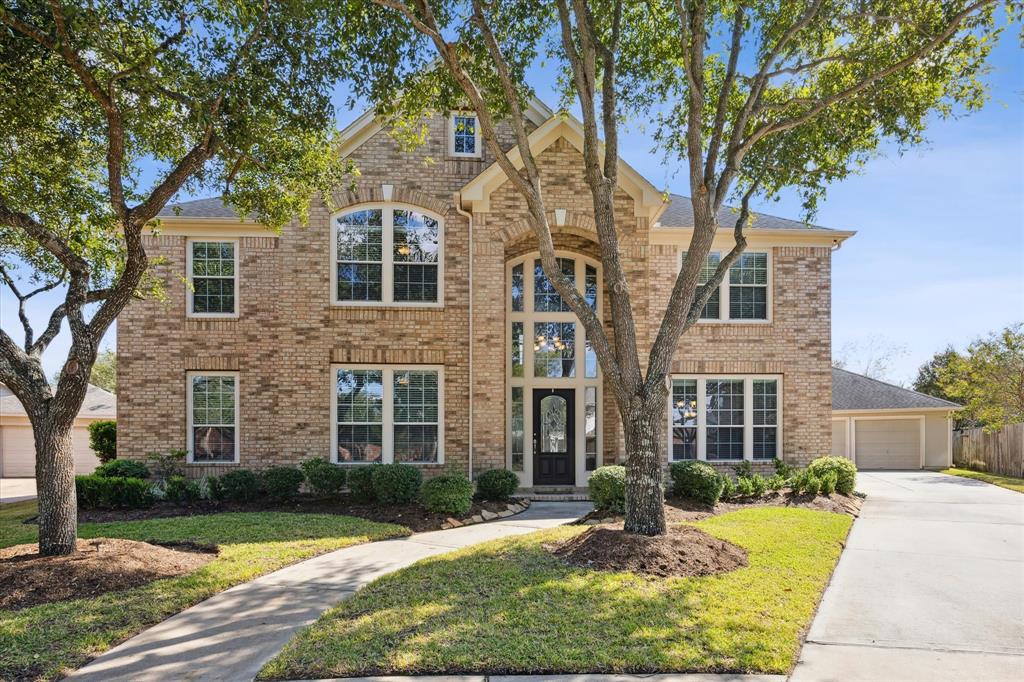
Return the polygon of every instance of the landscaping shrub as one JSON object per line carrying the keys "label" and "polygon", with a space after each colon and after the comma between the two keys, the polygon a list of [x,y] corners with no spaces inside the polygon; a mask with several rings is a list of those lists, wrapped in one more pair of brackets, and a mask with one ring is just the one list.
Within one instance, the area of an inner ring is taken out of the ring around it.
{"label": "landscaping shrub", "polygon": [[745,460],[732,467],[737,478],[750,478],[753,474],[752,462]]}
{"label": "landscaping shrub", "polygon": [[276,501],[288,501],[297,496],[305,477],[300,469],[293,467],[280,466],[268,469],[262,472],[260,476],[263,489],[270,498]]}
{"label": "landscaping shrub", "polygon": [[116,422],[111,420],[102,420],[93,422],[88,425],[89,439],[89,443],[90,447],[102,463],[106,463],[116,458]]}
{"label": "landscaping shrub", "polygon": [[223,490],[224,499],[236,502],[249,502],[258,498],[261,491],[260,478],[250,470],[240,469],[229,472],[220,477],[220,483]]}
{"label": "landscaping shrub", "polygon": [[420,470],[412,465],[401,463],[391,463],[378,465],[371,467],[373,492],[377,500],[384,504],[402,504],[410,502],[416,498],[422,483],[422,474]]}
{"label": "landscaping shrub", "polygon": [[201,498],[201,494],[199,484],[182,476],[174,476],[167,480],[164,487],[165,497],[168,501],[178,504],[191,504],[197,501]]}
{"label": "landscaping shrub", "polygon": [[346,484],[347,472],[343,467],[333,464],[321,458],[313,458],[303,462],[300,466],[311,491],[317,496],[334,496],[339,494]]}
{"label": "landscaping shrub", "polygon": [[836,491],[837,481],[837,477],[835,471],[828,471],[820,477],[820,493],[824,495],[830,495]]}
{"label": "landscaping shrub", "polygon": [[743,477],[737,479],[736,488],[738,497],[748,497],[754,494],[754,486],[751,478]]}
{"label": "landscaping shrub", "polygon": [[796,469],[777,457],[773,459],[773,464],[777,475],[784,479],[789,479],[796,473]]}
{"label": "landscaping shrub", "polygon": [[777,473],[767,479],[768,490],[777,491],[786,485],[786,478]]}
{"label": "landscaping shrub", "polygon": [[79,507],[83,509],[112,509],[117,508],[134,509],[150,507],[153,503],[154,497],[150,490],[150,483],[142,479],[136,478],[87,475],[89,476],[76,476],[76,494]]}
{"label": "landscaping shrub", "polygon": [[827,472],[834,472],[836,476],[836,491],[845,495],[850,495],[853,491],[855,486],[857,469],[853,462],[843,457],[824,456],[813,460],[808,467],[808,472],[820,480]]}
{"label": "landscaping shrub", "polygon": [[803,481],[802,489],[805,494],[816,496],[820,490],[820,479],[810,472],[807,472]]}
{"label": "landscaping shrub", "polygon": [[451,474],[437,476],[423,483],[420,493],[420,501],[429,512],[444,514],[451,516],[464,516],[471,508],[474,489],[472,482],[463,476]]}
{"label": "landscaping shrub", "polygon": [[508,500],[519,486],[519,480],[516,474],[506,469],[492,469],[482,473],[477,480],[477,490],[480,496],[484,499],[496,501],[503,501]]}
{"label": "landscaping shrub", "polygon": [[626,476],[625,467],[618,465],[598,467],[591,475],[588,483],[589,495],[596,509],[603,511],[611,511],[620,513],[624,512],[625,494],[625,482]]}
{"label": "landscaping shrub", "polygon": [[696,500],[713,507],[720,499],[724,486],[724,477],[719,475],[713,467],[705,462],[694,461],[674,462],[670,468],[670,474],[673,484],[673,492],[678,495]]}
{"label": "landscaping shrub", "polygon": [[223,487],[218,476],[203,476],[197,483],[200,495],[200,499],[206,500],[219,501],[223,499],[224,495]]}
{"label": "landscaping shrub", "polygon": [[180,450],[172,450],[165,454],[154,452],[148,453],[147,459],[150,463],[150,469],[154,478],[159,481],[166,481],[175,476],[179,476],[184,475],[184,464],[186,460],[187,451],[178,449]]}
{"label": "landscaping shrub", "polygon": [[722,488],[720,496],[720,500],[727,500],[735,498],[737,494],[736,485],[732,478],[726,475],[719,475],[719,478],[722,484]]}
{"label": "landscaping shrub", "polygon": [[764,478],[761,474],[753,474],[748,480],[750,481],[754,495],[759,497],[764,495],[768,489],[768,480]]}
{"label": "landscaping shrub", "polygon": [[373,470],[377,465],[355,467],[348,471],[347,480],[350,493],[355,500],[362,502],[370,502],[375,499],[375,495],[373,485]]}
{"label": "landscaping shrub", "polygon": [[114,459],[98,466],[93,473],[93,475],[104,477],[139,478],[147,478],[150,473],[148,467],[143,463],[135,461],[122,459]]}

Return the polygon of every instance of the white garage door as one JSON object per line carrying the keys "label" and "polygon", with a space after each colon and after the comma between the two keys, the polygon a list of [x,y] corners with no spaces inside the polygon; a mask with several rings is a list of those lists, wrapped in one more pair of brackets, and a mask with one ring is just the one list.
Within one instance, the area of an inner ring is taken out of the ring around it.
{"label": "white garage door", "polygon": [[861,469],[917,469],[921,468],[920,455],[920,421],[916,419],[872,419],[855,421],[855,431],[856,465]]}
{"label": "white garage door", "polygon": [[[0,428],[0,473],[4,478],[35,477],[35,455],[34,438],[30,426],[16,425],[5,425]],[[72,433],[72,443],[74,454],[76,474],[87,474],[92,472],[100,462],[89,447],[89,440],[87,428],[83,426],[75,426]]]}

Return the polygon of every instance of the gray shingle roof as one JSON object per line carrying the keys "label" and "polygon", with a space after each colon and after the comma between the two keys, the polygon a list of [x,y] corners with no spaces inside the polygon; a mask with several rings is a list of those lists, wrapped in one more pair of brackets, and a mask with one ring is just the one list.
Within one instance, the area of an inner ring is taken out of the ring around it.
{"label": "gray shingle roof", "polygon": [[238,219],[238,215],[232,207],[224,203],[221,197],[214,197],[201,199],[166,205],[159,213],[157,217],[166,218],[180,217],[185,218],[229,218]]}
{"label": "gray shingle roof", "polygon": [[842,369],[832,368],[832,410],[871,410],[927,408],[945,408],[954,409],[962,407],[955,403],[890,384]]}
{"label": "gray shingle roof", "polygon": [[[662,227],[691,227],[695,224],[690,197],[676,194],[669,194],[669,204],[659,221]],[[788,219],[752,211],[754,220],[751,228],[761,229],[807,230],[807,229],[830,230],[832,229],[815,225],[801,221]],[[718,215],[719,224],[724,227],[732,227],[735,223],[738,213],[733,207],[722,206]]]}
{"label": "gray shingle roof", "polygon": [[[77,417],[97,419],[116,419],[116,395],[104,389],[90,384]],[[27,416],[24,408],[18,399],[9,388],[0,383],[0,416]]]}

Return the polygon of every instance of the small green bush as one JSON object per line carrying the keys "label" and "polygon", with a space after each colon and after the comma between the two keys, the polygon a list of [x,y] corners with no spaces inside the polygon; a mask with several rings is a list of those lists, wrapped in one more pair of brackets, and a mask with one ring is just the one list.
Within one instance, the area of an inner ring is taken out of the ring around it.
{"label": "small green bush", "polygon": [[223,490],[224,499],[234,502],[249,502],[258,498],[261,492],[260,479],[253,471],[242,469],[232,471],[220,477],[220,483]]}
{"label": "small green bush", "polygon": [[761,474],[753,474],[748,480],[750,481],[754,495],[759,497],[764,495],[768,489],[768,480],[764,478]]}
{"label": "small green bush", "polygon": [[748,460],[743,460],[742,462],[732,467],[737,478],[750,478],[753,474],[753,470],[752,463]]}
{"label": "small green bush", "polygon": [[179,449],[164,453],[154,452],[148,453],[147,458],[150,463],[150,469],[154,478],[159,481],[166,481],[175,476],[184,475],[184,466],[187,456],[187,451]]}
{"label": "small green bush", "polygon": [[777,473],[767,479],[768,490],[777,491],[786,485],[786,478]]}
{"label": "small green bush", "polygon": [[730,476],[724,474],[719,476],[722,486],[720,497],[721,500],[729,500],[735,498],[737,495],[737,491],[736,484]]}
{"label": "small green bush", "polygon": [[149,482],[139,478],[113,477],[91,475],[87,476],[76,476],[76,494],[78,506],[83,509],[113,509],[117,508],[132,509],[146,508],[152,505],[154,501]]}
{"label": "small green bush", "polygon": [[519,486],[519,480],[516,474],[506,469],[492,469],[482,473],[477,479],[477,490],[480,496],[484,499],[496,501],[504,501],[509,499]]}
{"label": "small green bush", "polygon": [[303,473],[300,469],[293,467],[279,466],[262,471],[260,476],[262,488],[270,498],[276,501],[288,501],[296,497],[305,478]]}
{"label": "small green bush", "polygon": [[426,481],[422,486],[420,492],[420,500],[427,511],[452,516],[463,516],[471,509],[474,489],[472,482],[463,476],[451,474],[437,476]]}
{"label": "small green bush", "polygon": [[375,495],[373,485],[373,471],[378,465],[370,465],[357,467],[350,469],[347,476],[348,486],[351,496],[357,501],[366,503],[371,502],[375,499]]}
{"label": "small green bush", "polygon": [[300,465],[306,481],[314,495],[326,497],[338,495],[345,486],[347,479],[347,471],[341,466],[335,465],[321,458],[312,458],[305,461]]}
{"label": "small green bush", "polygon": [[804,478],[802,489],[805,494],[815,496],[819,493],[821,486],[821,480],[813,474],[808,472]]}
{"label": "small green bush", "polygon": [[415,500],[422,483],[422,474],[420,470],[412,465],[401,463],[393,463],[389,464],[383,464],[372,467],[372,482],[374,494],[377,500],[384,504],[403,504]]}
{"label": "small green bush", "polygon": [[673,491],[676,495],[697,500],[710,506],[714,506],[720,498],[723,490],[724,480],[711,465],[704,462],[692,461],[676,462],[670,466],[670,474],[673,485]]}
{"label": "small green bush", "polygon": [[139,478],[147,478],[150,473],[148,468],[144,463],[131,460],[121,459],[114,459],[96,467],[93,475],[104,477]]}
{"label": "small green bush", "polygon": [[820,493],[823,495],[830,495],[836,491],[837,481],[837,477],[835,471],[829,471],[822,475],[820,479]]}
{"label": "small green bush", "polygon": [[164,489],[167,500],[176,504],[191,504],[197,501],[201,498],[201,493],[199,484],[182,476],[174,476],[166,481]]}
{"label": "small green bush", "polygon": [[624,467],[619,465],[611,465],[597,468],[591,475],[588,482],[589,495],[594,505],[597,510],[621,513],[624,511],[625,499],[625,488],[626,472]]}
{"label": "small green bush", "polygon": [[89,439],[89,443],[90,447],[102,463],[106,463],[116,458],[116,422],[111,420],[102,420],[93,422],[88,425]]}
{"label": "small green bush", "polygon": [[790,479],[796,472],[795,468],[776,457],[773,460],[773,464],[775,468],[775,473],[784,479]]}
{"label": "small green bush", "polygon": [[846,495],[852,494],[855,486],[857,469],[853,462],[843,457],[825,456],[813,460],[808,467],[808,472],[820,480],[826,473],[832,472],[836,473],[836,483],[835,490],[840,493]]}
{"label": "small green bush", "polygon": [[742,497],[748,497],[754,495],[754,486],[752,480],[746,477],[742,477],[737,479],[736,487],[737,491],[737,496]]}
{"label": "small green bush", "polygon": [[224,499],[224,491],[223,486],[218,476],[209,475],[201,478],[198,482],[200,493],[200,498],[205,500],[220,501]]}

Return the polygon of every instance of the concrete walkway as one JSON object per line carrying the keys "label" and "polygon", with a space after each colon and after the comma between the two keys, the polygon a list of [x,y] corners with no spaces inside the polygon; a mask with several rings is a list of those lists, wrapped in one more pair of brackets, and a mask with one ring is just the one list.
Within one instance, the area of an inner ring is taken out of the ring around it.
{"label": "concrete walkway", "polygon": [[798,664],[790,679],[794,682],[819,682],[979,680],[1024,680],[1024,495],[977,481],[931,472],[863,472],[858,475],[857,489],[869,494],[810,629]]}
{"label": "concrete walkway", "polygon": [[0,478],[0,503],[11,503],[25,500],[36,499],[37,493],[36,482],[34,478]]}
{"label": "concrete walkway", "polygon": [[247,682],[304,626],[372,580],[422,559],[489,540],[523,534],[564,524],[590,511],[590,503],[534,503],[524,513],[498,521],[441,531],[423,533],[407,538],[356,545],[307,560],[217,594],[115,647],[75,673],[69,679],[92,682],[189,680]]}

